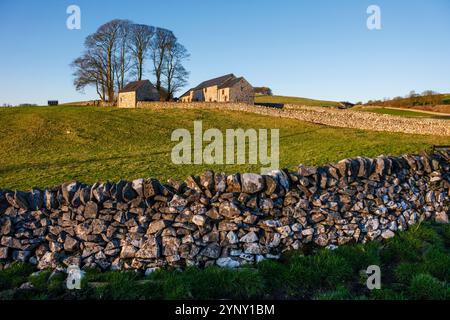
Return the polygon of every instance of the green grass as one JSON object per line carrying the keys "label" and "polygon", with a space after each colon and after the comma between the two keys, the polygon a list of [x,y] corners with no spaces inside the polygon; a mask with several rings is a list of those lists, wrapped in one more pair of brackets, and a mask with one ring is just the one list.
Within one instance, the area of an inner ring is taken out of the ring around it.
{"label": "green grass", "polygon": [[425,113],[427,112],[412,111],[405,109],[401,110],[382,107],[356,107],[352,110],[362,111],[365,112],[370,112],[380,114],[385,114],[404,117],[411,118],[425,118],[450,120],[450,117],[431,114]]}
{"label": "green grass", "polygon": [[198,174],[207,169],[228,172],[259,172],[261,165],[174,165],[171,160],[171,150],[178,142],[171,142],[172,130],[185,127],[192,133],[194,120],[202,120],[204,129],[217,128],[224,132],[229,128],[276,128],[280,129],[280,166],[290,168],[299,164],[317,165],[340,160],[347,157],[364,156],[373,157],[382,154],[395,155],[427,149],[433,144],[446,144],[449,140],[445,137],[401,134],[329,127],[290,119],[284,119],[241,112],[210,110],[154,110],[144,109],[126,110],[114,108],[61,106],[49,107],[0,108],[0,149],[2,153],[0,160],[0,188],[29,189],[33,187],[49,187],[66,181],[77,180],[86,183],[109,180],[117,181],[121,178],[130,180],[142,177],[154,177],[164,182],[169,178],[184,179],[191,174]]}
{"label": "green grass", "polygon": [[33,271],[33,267],[30,265],[18,262],[14,262],[11,267],[7,269],[0,272],[0,290],[4,290],[14,288],[19,286],[26,281],[28,277]]}
{"label": "green grass", "polygon": [[374,100],[376,101],[371,100],[369,104],[376,105],[380,105],[388,107],[408,107],[406,108],[417,106],[430,106],[435,105],[450,104],[450,94],[438,94],[433,96],[428,95],[424,96],[422,95],[411,97],[399,97],[389,100]]}
{"label": "green grass", "polygon": [[372,112],[372,113],[385,114],[399,116],[406,117],[410,117],[415,118],[413,117],[425,118],[429,118],[433,117],[432,115],[424,113],[411,111],[407,110],[402,110],[386,108],[361,108],[357,111]]}
{"label": "green grass", "polygon": [[449,284],[440,281],[434,277],[428,274],[419,274],[414,276],[409,287],[410,295],[412,299],[421,300],[446,300],[450,299],[450,289]]}
{"label": "green grass", "polygon": [[255,96],[255,103],[262,103],[285,104],[298,105],[315,106],[340,106],[340,102],[330,101],[318,100],[299,97],[278,96],[259,95]]}
{"label": "green grass", "polygon": [[[229,172],[240,171],[259,171],[259,165],[212,166],[200,165],[173,165],[170,160],[171,149],[177,143],[169,141],[172,131],[177,128],[187,128],[192,132],[193,120],[203,120],[204,129],[215,127],[223,131],[228,128],[280,128],[280,161],[282,167],[291,167],[301,163],[316,165],[339,160],[346,157],[413,152],[428,148],[432,144],[445,144],[448,139],[444,137],[424,136],[335,128],[287,119],[272,118],[248,113],[210,110],[122,110],[114,108],[64,106],[60,107],[36,107],[0,109],[0,151],[0,187],[27,189],[34,186],[46,187],[74,179],[88,183],[122,178],[155,177],[164,180],[170,177],[181,179],[192,173],[199,173],[208,168]],[[449,299],[450,263],[450,225],[432,225],[427,223],[411,229],[384,243],[374,242],[365,244],[343,246],[334,251],[320,250],[312,255],[304,255],[300,252],[291,252],[284,255],[280,261],[264,261],[253,268],[249,267],[238,270],[230,270],[211,267],[205,269],[189,268],[182,272],[171,270],[161,270],[147,277],[135,272],[100,272],[88,269],[81,291],[68,291],[64,289],[65,277],[63,273],[52,273],[47,270],[34,275],[34,266],[16,262],[11,268],[0,271],[0,299],[81,299],[85,298],[106,299],[256,299],[260,298],[287,299]],[[381,265],[382,274],[382,290],[368,291],[360,271],[373,264]],[[36,289],[26,292],[17,289],[23,282],[31,282]],[[90,286],[97,281],[101,286]]]}
{"label": "green grass", "polygon": [[[65,273],[57,273],[50,275],[50,271],[42,271],[38,274],[29,275],[36,270],[32,267],[22,263],[15,263],[11,269],[0,270],[0,299],[165,299],[303,299],[326,300],[380,300],[429,299],[450,299],[450,251],[447,244],[450,225],[439,225],[426,222],[387,241],[363,244],[342,246],[335,250],[319,249],[306,255],[299,251],[286,252],[279,261],[265,260],[253,267],[247,266],[240,269],[221,269],[215,266],[205,268],[189,267],[182,271],[174,270],[159,270],[146,277],[140,272],[129,271],[101,272],[94,270],[86,270],[86,274],[82,281],[81,290],[70,291],[64,288],[65,282]],[[366,286],[367,277],[365,271],[369,265],[380,265],[381,273],[381,289],[369,291]],[[27,280],[36,288],[27,291],[16,289]],[[392,259],[392,254],[399,255],[399,259]]]}

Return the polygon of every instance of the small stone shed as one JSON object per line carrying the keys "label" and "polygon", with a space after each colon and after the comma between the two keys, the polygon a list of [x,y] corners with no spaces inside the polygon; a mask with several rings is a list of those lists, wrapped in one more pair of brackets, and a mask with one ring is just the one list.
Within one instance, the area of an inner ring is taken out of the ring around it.
{"label": "small stone shed", "polygon": [[119,91],[118,98],[118,108],[136,108],[138,101],[160,101],[160,95],[158,91],[154,85],[148,80],[141,80],[128,83],[123,89]]}

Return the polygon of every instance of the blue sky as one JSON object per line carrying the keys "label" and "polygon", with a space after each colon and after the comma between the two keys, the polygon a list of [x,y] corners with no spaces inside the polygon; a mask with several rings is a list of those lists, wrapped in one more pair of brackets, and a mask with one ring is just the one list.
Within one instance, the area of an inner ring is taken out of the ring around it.
{"label": "blue sky", "polygon": [[[85,94],[77,93],[73,87],[70,62],[82,53],[84,37],[96,30],[98,26],[114,18],[121,18],[171,29],[190,52],[191,58],[185,65],[190,72],[189,87],[206,79],[232,72],[244,76],[255,86],[270,86],[276,94],[335,100],[365,101],[369,99],[406,95],[411,89],[420,92],[428,89],[450,93],[450,0],[268,0],[167,0],[163,1],[141,0],[116,1],[54,0],[29,1],[21,0],[0,0],[0,103],[45,103],[49,99],[58,99],[63,102],[97,98],[93,90],[86,90]],[[366,26],[367,8],[371,3],[381,7],[382,30],[369,31]],[[81,30],[67,30],[66,25],[66,7],[74,3],[81,7]]]}

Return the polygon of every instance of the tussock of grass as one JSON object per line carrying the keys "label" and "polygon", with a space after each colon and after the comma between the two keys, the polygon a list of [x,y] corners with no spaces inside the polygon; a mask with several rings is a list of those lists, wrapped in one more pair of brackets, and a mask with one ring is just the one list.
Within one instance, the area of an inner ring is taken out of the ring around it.
{"label": "tussock of grass", "polygon": [[335,288],[336,284],[343,283],[350,280],[354,274],[350,263],[343,258],[328,250],[323,250],[316,254],[308,256],[298,256],[294,255],[290,260],[288,272],[286,278],[290,291],[290,295],[296,297],[300,292],[300,297],[299,298],[307,295],[309,291],[314,290],[332,289]]}
{"label": "tussock of grass", "polygon": [[57,273],[53,273],[51,277],[49,279],[47,286],[47,291],[50,295],[55,296],[61,295],[65,292],[66,284],[66,277],[65,273],[59,272]]}
{"label": "tussock of grass", "polygon": [[342,246],[335,250],[335,254],[341,257],[351,265],[353,272],[358,272],[363,269],[365,269],[370,265],[380,265],[380,258],[379,254],[381,249],[381,243],[377,242],[371,242],[364,245],[360,244],[353,245],[349,246]]}
{"label": "tussock of grass", "polygon": [[425,254],[424,259],[422,265],[420,269],[422,272],[427,273],[437,278],[442,281],[450,282],[450,255],[446,252],[440,249],[434,248]]}
{"label": "tussock of grass", "polygon": [[389,288],[384,289],[376,290],[371,291],[370,295],[370,299],[377,300],[407,300],[407,299],[403,293]]}
{"label": "tussock of grass", "polygon": [[28,281],[38,290],[43,290],[47,289],[48,283],[49,278],[52,272],[49,270],[44,270],[32,274],[28,277]]}
{"label": "tussock of grass", "polygon": [[400,262],[411,261],[415,262],[421,260],[423,254],[432,247],[443,248],[443,241],[436,230],[429,228],[420,228],[419,225],[415,225],[407,232],[401,232],[395,237],[387,241],[386,247],[383,251],[382,258],[384,262],[395,261]]}
{"label": "tussock of grass", "polygon": [[163,285],[163,292],[166,297],[170,299],[225,299],[231,296],[236,299],[253,299],[261,297],[264,292],[264,288],[260,274],[253,269],[247,268],[243,268],[239,270],[223,269],[214,266],[201,270],[197,268],[188,268],[183,272],[179,272],[161,271],[149,279],[159,280]]}
{"label": "tussock of grass", "polygon": [[315,298],[317,300],[351,300],[352,296],[350,292],[347,288],[343,286],[339,286],[334,290],[318,294]]}
{"label": "tussock of grass", "polygon": [[34,270],[34,269],[31,265],[19,262],[14,262],[9,268],[0,271],[0,290],[15,288],[19,286],[26,281],[28,277]]}
{"label": "tussock of grass", "polygon": [[394,274],[396,281],[397,281],[402,284],[409,285],[409,284],[411,280],[419,269],[419,264],[417,263],[406,263],[404,262],[397,265],[394,270]]}
{"label": "tussock of grass", "polygon": [[428,274],[419,274],[414,276],[411,282],[409,289],[409,295],[411,299],[424,300],[439,300],[450,299],[450,290],[449,285],[445,283],[440,281],[434,277]]}
{"label": "tussock of grass", "polygon": [[443,242],[444,242],[445,247],[450,247],[450,224],[444,224],[446,225],[441,225],[439,229],[437,231],[441,237]]}
{"label": "tussock of grass", "polygon": [[133,272],[109,272],[105,278],[107,285],[105,286],[100,286],[95,289],[95,296],[100,299],[105,297],[105,298],[117,300],[134,300],[139,298],[139,290],[136,290],[136,286],[135,282],[137,279],[137,275]]}

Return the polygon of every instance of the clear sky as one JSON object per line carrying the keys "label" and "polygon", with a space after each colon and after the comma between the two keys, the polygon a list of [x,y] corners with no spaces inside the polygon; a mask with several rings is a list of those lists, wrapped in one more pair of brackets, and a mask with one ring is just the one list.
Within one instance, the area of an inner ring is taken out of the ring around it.
{"label": "clear sky", "polygon": [[[450,0],[229,0],[225,1],[211,0],[129,0],[125,1],[51,0],[32,1],[18,0],[0,0],[0,103],[33,103],[44,104],[49,99],[58,99],[63,102],[97,98],[93,90],[88,90],[83,94],[75,92],[70,62],[81,54],[85,37],[96,30],[98,26],[114,18],[120,18],[171,29],[190,52],[191,58],[185,65],[190,72],[189,87],[206,79],[232,72],[244,76],[255,86],[270,86],[276,94],[335,100],[366,101],[370,99],[406,95],[411,89],[420,92],[428,89],[450,93]],[[66,25],[66,8],[73,3],[81,8],[81,30],[67,30]],[[367,7],[373,3],[381,8],[382,30],[367,30]]]}

